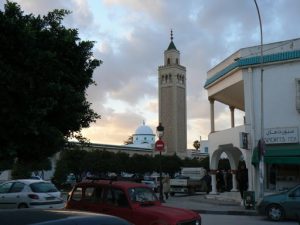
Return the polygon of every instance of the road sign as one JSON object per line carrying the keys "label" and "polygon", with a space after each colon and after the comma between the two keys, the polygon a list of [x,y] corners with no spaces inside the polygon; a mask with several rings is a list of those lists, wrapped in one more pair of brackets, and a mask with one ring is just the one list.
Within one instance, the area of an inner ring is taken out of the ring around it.
{"label": "road sign", "polygon": [[163,151],[164,149],[164,142],[161,140],[157,140],[155,143],[155,147],[156,151]]}

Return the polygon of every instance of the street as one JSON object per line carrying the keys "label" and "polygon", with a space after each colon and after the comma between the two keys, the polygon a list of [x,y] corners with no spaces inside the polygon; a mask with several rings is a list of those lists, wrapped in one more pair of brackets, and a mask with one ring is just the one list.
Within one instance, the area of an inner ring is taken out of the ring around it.
{"label": "street", "polygon": [[244,216],[234,215],[225,215],[205,214],[201,214],[202,220],[202,225],[214,225],[218,224],[223,225],[270,225],[278,224],[276,225],[299,225],[300,223],[293,221],[286,220],[278,222],[274,222],[269,220],[268,221],[266,217],[256,216],[248,216],[242,215]]}

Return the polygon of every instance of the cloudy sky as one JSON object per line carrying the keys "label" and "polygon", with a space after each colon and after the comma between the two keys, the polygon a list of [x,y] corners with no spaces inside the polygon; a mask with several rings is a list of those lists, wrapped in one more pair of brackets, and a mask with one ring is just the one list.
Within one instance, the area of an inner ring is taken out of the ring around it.
{"label": "cloudy sky", "polygon": [[[170,30],[173,29],[174,42],[181,55],[181,64],[187,68],[187,85],[188,147],[192,148],[193,141],[200,138],[206,139],[210,130],[209,107],[206,90],[203,88],[208,70],[228,56],[241,48],[260,44],[259,22],[254,0],[50,0],[16,0],[26,15],[30,13],[43,15],[54,9],[67,9],[73,12],[64,19],[64,26],[78,29],[81,39],[95,41],[94,56],[99,59],[103,60],[103,64],[95,71],[94,76],[97,86],[91,86],[88,91],[88,99],[92,104],[93,109],[103,117],[82,132],[91,142],[107,144],[122,144],[144,120],[155,131],[158,121],[158,95],[157,82],[158,66],[163,65],[163,54],[170,42]],[[299,23],[300,19],[300,0],[257,0],[262,18],[263,35],[264,43],[276,42],[300,37]],[[230,128],[230,113],[228,108],[221,104],[216,104],[216,130]],[[243,112],[237,112],[236,117],[236,125],[241,124]],[[6,0],[0,0],[1,11]]]}

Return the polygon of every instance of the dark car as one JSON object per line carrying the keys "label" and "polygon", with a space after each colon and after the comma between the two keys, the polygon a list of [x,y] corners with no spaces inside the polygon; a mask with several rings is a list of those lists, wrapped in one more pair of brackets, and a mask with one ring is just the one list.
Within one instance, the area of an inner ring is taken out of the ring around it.
{"label": "dark car", "polygon": [[78,211],[64,210],[45,210],[31,209],[23,210],[25,209],[17,210],[8,210],[0,211],[0,224],[3,225],[131,225],[128,222],[120,218],[103,214],[98,214]]}
{"label": "dark car", "polygon": [[258,213],[264,215],[268,216],[268,218],[274,221],[278,221],[284,218],[295,219],[299,219],[300,221],[300,184],[299,184],[294,187],[288,190],[278,193],[265,196],[264,197],[257,205],[257,209]]}
{"label": "dark car", "polygon": [[112,215],[120,217],[136,225],[186,225],[201,225],[201,218],[199,214],[193,211],[185,209],[163,206],[152,189],[145,184],[132,182],[105,180],[88,180],[80,183],[77,183],[69,195],[66,207],[68,209],[82,210]]}

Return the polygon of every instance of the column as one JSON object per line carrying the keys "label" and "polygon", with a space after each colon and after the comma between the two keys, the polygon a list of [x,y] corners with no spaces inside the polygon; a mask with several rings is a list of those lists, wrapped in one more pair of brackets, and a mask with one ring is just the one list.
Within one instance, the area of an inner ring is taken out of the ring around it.
{"label": "column", "polygon": [[232,187],[231,191],[238,191],[237,186],[237,179],[236,178],[237,170],[232,170]]}
{"label": "column", "polygon": [[231,128],[235,127],[235,122],[234,113],[234,109],[236,109],[232,106],[228,107],[230,108],[231,116]]}
{"label": "column", "polygon": [[210,113],[211,127],[211,133],[215,132],[215,128],[214,117],[214,99],[209,98],[211,99],[209,99],[210,103]]}
{"label": "column", "polygon": [[212,190],[209,194],[217,194],[217,190],[216,183],[217,185],[216,179],[216,175],[217,171],[215,170],[210,170],[211,180],[212,184],[211,182]]}

